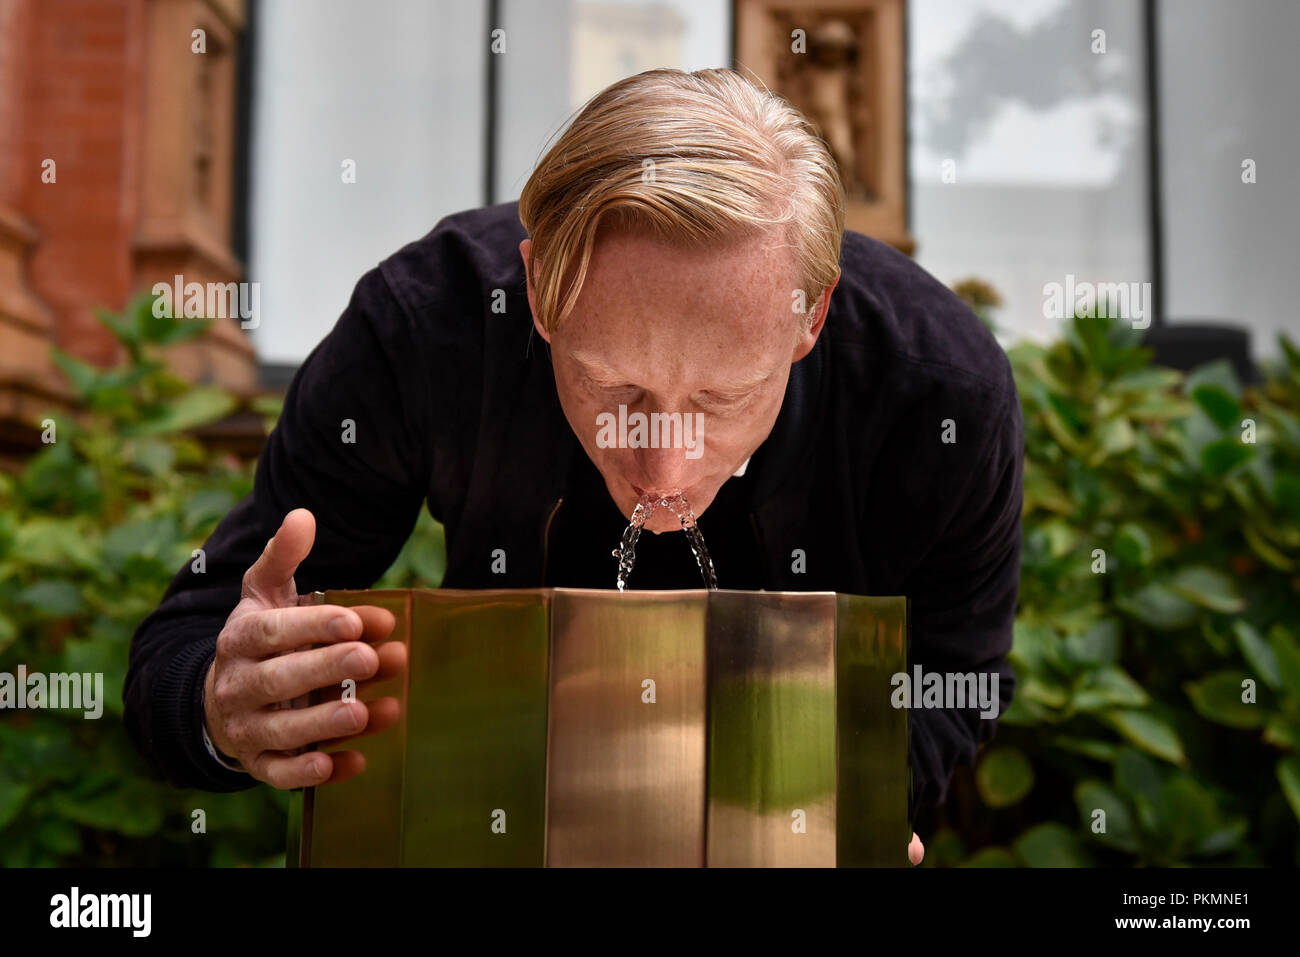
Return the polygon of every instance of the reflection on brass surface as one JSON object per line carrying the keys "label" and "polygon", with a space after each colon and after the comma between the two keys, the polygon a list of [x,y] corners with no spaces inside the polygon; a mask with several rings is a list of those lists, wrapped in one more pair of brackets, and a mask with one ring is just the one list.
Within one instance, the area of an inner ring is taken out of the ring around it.
{"label": "reflection on brass surface", "polygon": [[407,767],[402,814],[402,864],[419,866],[543,866],[545,825],[547,686],[547,615],[542,593],[529,591],[465,592],[417,591],[413,598],[413,633],[420,636],[411,649],[411,688],[407,724]]}
{"label": "reflection on brass surface", "polygon": [[717,592],[710,595],[708,616],[709,755],[708,814],[708,865],[713,866],[835,866],[835,609],[834,594]]}
{"label": "reflection on brass surface", "polygon": [[546,866],[903,866],[908,839],[906,712],[890,706],[890,675],[906,669],[906,600],[826,593],[537,589],[488,591],[446,590],[337,591],[325,593],[327,603],[388,607],[399,620],[392,639],[407,642],[410,666],[405,675],[359,694],[366,701],[393,694],[403,707],[396,727],[339,745],[364,753],[368,770],[346,782],[306,790],[293,798],[288,863],[309,866],[407,865]]}
{"label": "reflection on brass surface", "polygon": [[837,633],[836,666],[838,739],[837,832],[837,866],[904,866],[905,857],[896,850],[910,842],[911,830],[907,815],[910,774],[907,753],[907,711],[891,706],[891,675],[906,671],[907,631],[906,598],[872,598],[837,594]]}
{"label": "reflection on brass surface", "polygon": [[[326,749],[330,751],[357,750],[365,756],[366,771],[346,781],[308,790],[304,800],[310,803],[311,823],[310,840],[304,839],[311,866],[386,866],[395,863],[402,843],[399,817],[405,749],[404,727],[400,724],[381,733],[358,737]],[[324,602],[341,605],[375,605],[392,612],[398,621],[389,639],[406,642],[409,654],[410,590],[375,590],[371,591],[326,592]],[[371,701],[385,697],[406,698],[405,678],[400,675],[355,692],[358,700]],[[343,687],[329,690],[321,689],[312,695],[312,705],[331,700],[342,702]]]}
{"label": "reflection on brass surface", "polygon": [[704,862],[705,687],[704,668],[706,602],[699,591],[631,592],[623,593],[595,590],[557,590],[553,598],[551,719],[548,792],[550,797],[547,860],[549,866],[587,866],[633,864],[643,866],[701,866]]}

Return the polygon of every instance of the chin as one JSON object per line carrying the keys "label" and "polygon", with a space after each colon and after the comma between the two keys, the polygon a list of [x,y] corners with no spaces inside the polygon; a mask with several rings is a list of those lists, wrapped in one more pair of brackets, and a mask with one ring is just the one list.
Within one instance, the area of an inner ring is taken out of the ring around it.
{"label": "chin", "polygon": [[680,531],[682,527],[678,518],[666,509],[658,509],[644,526],[644,530],[657,534]]}

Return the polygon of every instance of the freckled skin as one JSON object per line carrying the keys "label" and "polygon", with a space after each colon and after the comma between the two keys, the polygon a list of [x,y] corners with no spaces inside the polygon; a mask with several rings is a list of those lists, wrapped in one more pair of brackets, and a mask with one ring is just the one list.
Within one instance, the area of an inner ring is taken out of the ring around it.
{"label": "freckled skin", "polygon": [[[567,421],[604,479],[611,498],[625,515],[631,516],[642,490],[664,492],[681,487],[697,516],[704,515],[720,487],[768,436],[781,408],[791,364],[809,354],[821,331],[834,285],[809,309],[814,321],[806,333],[791,303],[798,283],[793,250],[778,232],[702,249],[678,248],[626,230],[601,230],[576,308],[552,335],[534,321],[538,332],[550,345],[558,395]],[[621,403],[633,412],[704,413],[697,439],[704,452],[695,459],[683,448],[600,448],[597,443],[599,413],[617,413]],[[681,529],[678,520],[665,508],[655,512],[645,527],[656,534]],[[519,247],[526,266],[532,242],[525,238]],[[531,275],[527,290],[534,317],[537,313]],[[757,376],[765,378],[757,384],[743,384]]]}

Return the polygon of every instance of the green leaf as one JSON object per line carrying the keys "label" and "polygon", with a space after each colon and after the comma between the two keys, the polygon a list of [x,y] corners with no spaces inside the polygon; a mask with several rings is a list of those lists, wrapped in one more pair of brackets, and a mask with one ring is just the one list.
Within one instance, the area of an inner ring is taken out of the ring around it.
{"label": "green leaf", "polygon": [[1096,449],[1089,458],[1089,465],[1095,467],[1111,456],[1125,452],[1132,448],[1135,442],[1135,434],[1127,418],[1120,417],[1108,420],[1101,427],[1096,437]]}
{"label": "green leaf", "polygon": [[1115,542],[1115,550],[1122,563],[1135,568],[1145,568],[1151,563],[1153,552],[1151,539],[1145,529],[1133,522],[1125,522],[1118,530]]}
{"label": "green leaf", "polygon": [[1290,750],[1300,747],[1300,720],[1293,719],[1283,714],[1276,714],[1270,720],[1264,731],[1263,736],[1264,741],[1277,747]]}
{"label": "green leaf", "polygon": [[77,853],[81,848],[81,831],[75,824],[64,819],[49,817],[41,821],[37,826],[35,832],[36,841],[44,848],[61,857]]}
{"label": "green leaf", "polygon": [[1076,690],[1072,702],[1078,711],[1098,711],[1114,707],[1144,708],[1150,700],[1145,690],[1122,669],[1114,666],[1103,666],[1084,676]]}
{"label": "green leaf", "polygon": [[105,558],[116,567],[120,567],[129,558],[134,556],[158,558],[177,540],[179,532],[175,517],[169,514],[139,518],[115,527],[104,539],[103,548]]}
{"label": "green leaf", "polygon": [[128,778],[110,781],[109,787],[88,795],[81,795],[74,791],[55,792],[50,799],[52,807],[60,814],[70,820],[89,827],[116,832],[135,837],[145,837],[153,834],[162,826],[164,814],[160,803],[163,794],[157,786],[143,779]]}
{"label": "green leaf", "polygon": [[1168,582],[1169,588],[1178,595],[1192,603],[1216,612],[1225,613],[1236,613],[1244,609],[1245,605],[1232,579],[1226,574],[1204,566],[1192,566],[1179,569]]}
{"label": "green leaf", "polygon": [[1025,832],[1014,844],[1015,850],[1029,867],[1087,867],[1091,863],[1071,831],[1060,823],[1048,822],[1036,826]]}
{"label": "green leaf", "polygon": [[214,387],[200,386],[192,389],[169,404],[161,416],[141,423],[131,430],[133,435],[156,435],[199,427],[222,419],[236,407],[236,400],[223,390]]}
{"label": "green leaf", "polygon": [[85,569],[93,569],[99,567],[99,556],[92,543],[87,537],[85,528],[72,519],[39,517],[28,520],[21,525],[15,537],[14,550],[30,565],[62,569],[69,565]]}
{"label": "green leaf", "polygon": [[0,611],[0,652],[4,651],[18,638],[19,630],[13,619]]}
{"label": "green leaf", "polygon": [[[1088,780],[1076,785],[1075,800],[1081,816],[1083,825],[1096,840],[1109,846],[1133,853],[1138,850],[1136,827],[1131,810],[1120,794],[1100,781]],[[1103,819],[1096,816],[1097,810],[1105,813]]]}
{"label": "green leaf", "polygon": [[1169,844],[1168,851],[1177,856],[1193,849],[1216,832],[1219,827],[1219,817],[1217,807],[1211,795],[1191,778],[1183,774],[1166,781],[1162,789],[1160,819],[1164,836]]}
{"label": "green leaf", "polygon": [[1274,486],[1274,497],[1279,507],[1293,518],[1300,518],[1300,478],[1290,473],[1280,472],[1275,475]]}
{"label": "green leaf", "polygon": [[1158,802],[1162,786],[1162,774],[1159,766],[1144,754],[1128,747],[1124,747],[1115,758],[1115,785],[1122,793],[1130,796],[1135,802],[1138,797],[1144,798],[1149,802]]}
{"label": "green leaf", "polygon": [[976,770],[976,783],[981,796],[987,806],[996,808],[1014,805],[1024,798],[1035,784],[1033,768],[1022,752],[1014,748],[1003,747],[987,751]]}
{"label": "green leaf", "polygon": [[1118,392],[1163,392],[1180,384],[1183,379],[1183,374],[1176,370],[1155,366],[1127,372],[1114,378],[1107,386],[1107,391]]}
{"label": "green leaf", "polygon": [[1240,422],[1242,409],[1240,402],[1226,390],[1218,385],[1208,383],[1197,386],[1191,393],[1192,400],[1221,428],[1226,429]]}
{"label": "green leaf", "polygon": [[1300,820],[1300,756],[1290,755],[1277,762],[1277,776],[1287,800],[1295,816]]}
{"label": "green leaf", "polygon": [[1239,845],[1242,839],[1249,832],[1249,823],[1243,819],[1239,819],[1207,836],[1194,848],[1193,853],[1200,855],[1215,855],[1220,854]]}
{"label": "green leaf", "polygon": [[1058,646],[1059,640],[1054,630],[1047,626],[1025,624],[1018,620],[1013,625],[1013,644],[1010,655],[1012,661],[1022,673],[1042,673],[1047,672],[1060,662]]}
{"label": "green leaf", "polygon": [[13,777],[9,769],[0,764],[0,830],[7,826],[22,810],[32,789],[30,785]]}
{"label": "green leaf", "polygon": [[1105,619],[1096,623],[1085,632],[1067,636],[1062,643],[1063,658],[1073,663],[1092,666],[1114,664],[1118,658],[1120,641],[1120,625],[1116,619]]}
{"label": "green leaf", "polygon": [[1207,444],[1200,450],[1200,461],[1203,472],[1212,477],[1223,477],[1255,456],[1254,446],[1245,445],[1235,438],[1225,438]]}
{"label": "green leaf", "polygon": [[1291,697],[1300,698],[1300,648],[1287,630],[1280,625],[1276,625],[1270,630],[1269,637],[1270,646],[1276,659],[1282,686]]}
{"label": "green leaf", "polygon": [[1249,679],[1241,671],[1223,670],[1212,674],[1198,681],[1185,682],[1184,687],[1197,713],[1214,722],[1235,728],[1255,728],[1263,726],[1269,718],[1268,711],[1257,703],[1243,702],[1243,682]]}
{"label": "green leaf", "polygon": [[1238,620],[1233,623],[1233,629],[1242,655],[1258,677],[1270,688],[1277,690],[1281,688],[1282,682],[1276,655],[1271,646],[1255,628],[1245,621]]}
{"label": "green leaf", "polygon": [[154,439],[144,439],[131,443],[130,447],[132,463],[143,472],[154,477],[162,477],[173,468],[175,461],[175,449],[169,443]]}
{"label": "green leaf", "polygon": [[1230,361],[1223,358],[1200,366],[1188,374],[1185,381],[1185,388],[1188,394],[1192,395],[1203,386],[1217,386],[1235,400],[1240,400],[1242,396],[1242,386]]}
{"label": "green leaf", "polygon": [[1082,755],[1099,761],[1114,762],[1120,750],[1120,746],[1112,742],[1089,739],[1081,739],[1058,737],[1051,741],[1052,747]]}
{"label": "green leaf", "polygon": [[1295,567],[1295,562],[1268,543],[1262,534],[1249,524],[1244,524],[1242,528],[1242,532],[1248,544],[1258,557],[1272,567],[1284,572],[1291,572]]}
{"label": "green leaf", "polygon": [[1134,710],[1116,710],[1100,716],[1132,743],[1146,752],[1175,764],[1185,764],[1186,758],[1181,741],[1174,729],[1163,720],[1146,711]]}
{"label": "green leaf", "polygon": [[71,389],[80,397],[88,397],[96,391],[101,380],[102,370],[69,354],[58,347],[52,347],[50,351],[51,359],[67,376]]}
{"label": "green leaf", "polygon": [[1119,598],[1118,607],[1149,626],[1162,630],[1177,630],[1194,624],[1198,616],[1197,606],[1165,585],[1153,583],[1130,595]]}
{"label": "green leaf", "polygon": [[42,616],[50,618],[63,618],[75,615],[83,608],[80,590],[73,584],[65,580],[46,580],[28,586],[18,593],[18,602],[31,608]]}

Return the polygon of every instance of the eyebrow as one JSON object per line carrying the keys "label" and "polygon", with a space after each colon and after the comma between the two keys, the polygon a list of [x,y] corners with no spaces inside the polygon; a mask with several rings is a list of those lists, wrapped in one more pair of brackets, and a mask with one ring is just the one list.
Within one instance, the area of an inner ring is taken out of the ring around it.
{"label": "eyebrow", "polygon": [[[622,382],[631,381],[632,377],[623,375],[610,367],[594,354],[577,351],[570,351],[570,357],[607,380]],[[732,380],[721,387],[721,391],[742,391],[756,387],[770,378],[775,372],[759,370],[752,374]]]}

